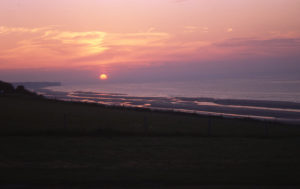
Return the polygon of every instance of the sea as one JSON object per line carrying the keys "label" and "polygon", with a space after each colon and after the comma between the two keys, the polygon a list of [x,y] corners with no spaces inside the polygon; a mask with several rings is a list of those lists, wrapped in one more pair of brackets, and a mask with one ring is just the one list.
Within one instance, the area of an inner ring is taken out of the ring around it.
{"label": "sea", "polygon": [[51,86],[36,91],[50,98],[72,101],[76,101],[101,104],[155,109],[162,110],[167,110],[208,115],[214,115],[226,117],[236,117],[269,120],[299,124],[300,122],[300,80],[294,79],[282,79],[262,78],[260,79],[215,79],[196,81],[174,82],[159,82],[127,83],[111,83],[106,81],[97,83],[84,84],[74,83],[64,83],[60,86]]}

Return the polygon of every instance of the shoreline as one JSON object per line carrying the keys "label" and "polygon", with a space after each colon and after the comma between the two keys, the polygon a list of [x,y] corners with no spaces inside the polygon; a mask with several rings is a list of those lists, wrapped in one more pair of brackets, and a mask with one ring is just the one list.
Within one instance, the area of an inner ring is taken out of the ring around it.
{"label": "shoreline", "polygon": [[129,96],[125,94],[115,93],[103,93],[83,91],[64,92],[52,90],[48,88],[40,88],[36,89],[31,89],[48,98],[66,101],[100,104],[110,106],[115,106],[137,108],[143,108],[153,110],[158,110],[176,112],[180,112],[208,116],[218,116],[226,118],[242,118],[291,124],[296,125],[300,125],[300,103],[295,102],[281,101],[252,100],[230,99],[219,99],[200,97],[149,97]]}

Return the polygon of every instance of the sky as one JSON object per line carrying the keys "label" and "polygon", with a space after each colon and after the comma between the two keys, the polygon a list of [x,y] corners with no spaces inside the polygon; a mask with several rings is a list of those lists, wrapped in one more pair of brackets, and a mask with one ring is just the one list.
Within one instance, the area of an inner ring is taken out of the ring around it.
{"label": "sky", "polygon": [[300,72],[300,0],[168,0],[32,0],[0,0],[0,80],[13,81],[52,81],[75,82],[99,82],[99,74],[107,74],[108,78],[105,82],[136,82],[200,80],[206,78],[297,77]]}

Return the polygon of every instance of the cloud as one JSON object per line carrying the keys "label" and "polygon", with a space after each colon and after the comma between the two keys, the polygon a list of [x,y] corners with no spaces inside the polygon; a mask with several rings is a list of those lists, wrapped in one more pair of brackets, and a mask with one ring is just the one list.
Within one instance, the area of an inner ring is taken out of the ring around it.
{"label": "cloud", "polygon": [[197,31],[197,29],[200,27],[194,26],[185,26],[184,28],[184,32],[189,33],[191,33]]}
{"label": "cloud", "polygon": [[17,27],[12,27],[0,26],[0,35],[2,35],[14,33],[34,33],[41,32],[41,31],[49,29],[48,27],[35,28],[31,28]]}
{"label": "cloud", "polygon": [[[109,33],[101,31],[91,31],[81,32],[67,31],[49,27],[41,28],[12,28],[2,26],[0,36],[5,39],[9,39],[11,45],[13,40],[15,44],[12,48],[6,48],[10,45],[4,45],[4,49],[0,47],[0,58],[15,63],[10,65],[12,67],[48,67],[46,66],[55,67],[59,67],[87,65],[98,65],[124,61],[137,61],[145,58],[140,58],[146,49],[152,50],[152,53],[166,44],[166,40],[171,36],[168,33],[156,32],[152,29],[145,32],[127,33]],[[17,39],[13,37],[16,32],[23,37]],[[7,65],[1,64],[0,68],[8,67]],[[84,60],[81,62],[77,61],[73,62],[71,60]]]}
{"label": "cloud", "polygon": [[[2,42],[0,45],[0,69],[27,68],[27,69],[38,68],[54,68],[65,69],[84,68],[92,70],[98,70],[104,67],[111,70],[118,70],[119,74],[127,69],[142,70],[164,66],[167,71],[168,67],[179,68],[178,72],[191,64],[195,64],[195,75],[200,69],[204,70],[209,67],[210,62],[216,65],[211,68],[221,70],[227,68],[228,62],[246,62],[243,60],[251,60],[255,58],[261,58],[261,60],[267,60],[276,56],[281,57],[299,53],[300,49],[300,38],[286,38],[282,37],[265,39],[255,38],[237,38],[214,42],[210,40],[200,40],[194,37],[189,37],[191,33],[186,33],[179,35],[172,35],[168,33],[150,29],[143,32],[119,33],[115,33],[95,30],[93,31],[73,31],[63,30],[56,27],[32,28],[17,28],[1,27],[0,38]],[[209,29],[205,27],[187,26],[186,29],[193,30],[197,30],[196,35],[200,34]],[[238,67],[239,63],[235,63],[235,67]],[[215,62],[223,62],[218,64]]]}
{"label": "cloud", "polygon": [[213,43],[214,48],[221,52],[223,52],[225,56],[230,57],[237,59],[251,59],[261,57],[267,58],[284,57],[295,57],[299,54],[300,48],[300,38],[264,38],[266,39],[258,38],[235,38]]}
{"label": "cloud", "polygon": [[233,32],[233,28],[228,28],[227,31],[228,33]]}
{"label": "cloud", "polygon": [[207,33],[209,29],[208,27],[203,27],[202,30],[204,33]]}
{"label": "cloud", "polygon": [[[98,31],[78,32],[57,30],[59,29],[52,27],[35,28],[1,27],[0,37],[10,42],[1,48],[0,46],[0,58],[12,63],[9,65],[0,64],[0,69],[14,67],[20,68],[41,67],[67,67],[67,58],[68,59],[80,56],[85,56],[104,52],[108,48],[103,46],[103,41],[107,33]],[[11,44],[15,44],[12,47]]]}
{"label": "cloud", "polygon": [[273,38],[300,38],[300,33],[297,31],[286,31],[288,32],[276,31],[277,30],[268,32],[269,36]]}
{"label": "cloud", "polygon": [[202,27],[202,28],[198,26],[185,26],[184,28],[184,32],[187,33],[192,33],[200,31],[200,32],[207,33],[209,29],[208,27]]}
{"label": "cloud", "polygon": [[60,31],[58,30],[50,30],[45,32],[41,39],[45,41],[55,40],[67,45],[69,44],[72,45],[77,45],[83,48],[80,49],[80,54],[89,54],[100,53],[108,49],[108,48],[103,46],[103,41],[105,37],[107,34],[104,32],[97,31],[81,32]]}
{"label": "cloud", "polygon": [[234,38],[221,42],[215,43],[216,46],[223,47],[252,47],[277,47],[284,48],[287,47],[300,47],[300,38],[278,38],[266,39],[246,38]]}
{"label": "cloud", "polygon": [[158,46],[163,44],[161,42],[169,38],[169,34],[160,32],[140,32],[138,33],[111,33],[107,36],[105,44],[108,46],[124,46],[128,47],[133,46]]}

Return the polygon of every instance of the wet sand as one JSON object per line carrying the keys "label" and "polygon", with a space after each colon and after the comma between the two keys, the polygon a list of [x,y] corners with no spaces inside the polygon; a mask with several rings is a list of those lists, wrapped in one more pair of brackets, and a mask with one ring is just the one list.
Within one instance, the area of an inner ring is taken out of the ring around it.
{"label": "wet sand", "polygon": [[68,92],[59,92],[46,89],[38,89],[37,91],[49,98],[53,98],[68,101],[75,101],[91,103],[96,103],[108,105],[131,107],[148,108],[156,110],[168,110],[206,115],[214,115],[228,117],[250,118],[263,120],[267,120],[292,123],[296,124],[300,124],[300,103],[294,102],[274,101],[252,100],[221,99],[208,98],[170,97],[147,97],[129,96],[125,94],[111,93],[100,93],[80,91]]}

